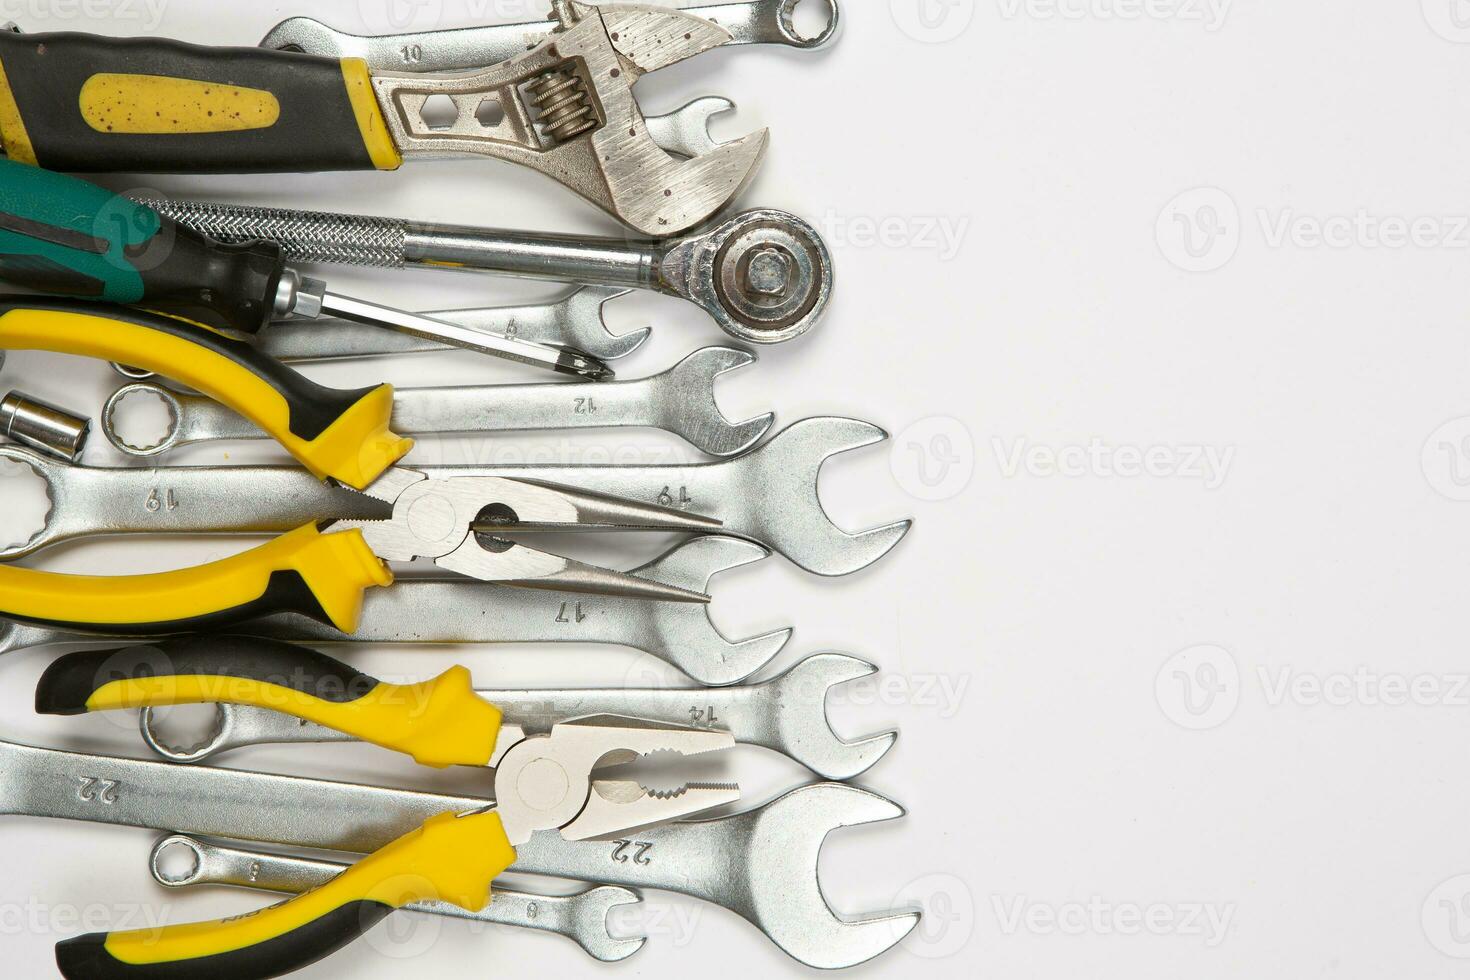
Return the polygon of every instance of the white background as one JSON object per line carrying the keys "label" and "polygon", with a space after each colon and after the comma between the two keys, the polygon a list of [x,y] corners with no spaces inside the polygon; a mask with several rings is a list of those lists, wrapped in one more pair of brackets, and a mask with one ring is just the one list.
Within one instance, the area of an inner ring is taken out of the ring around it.
{"label": "white background", "polygon": [[[731,637],[796,626],[781,666],[816,650],[844,650],[876,661],[889,681],[833,707],[848,734],[902,727],[899,746],[861,781],[910,808],[904,821],[833,836],[821,868],[831,902],[850,913],[924,901],[932,914],[910,939],[853,976],[1016,977],[1461,976],[1470,942],[1470,834],[1464,822],[1470,718],[1463,595],[1470,457],[1467,310],[1470,8],[1458,0],[1373,4],[1088,0],[872,0],[845,4],[845,36],[823,56],[756,48],[712,54],[641,83],[651,112],[712,92],[741,103],[724,136],[771,125],[772,151],[745,201],[803,213],[826,232],[839,263],[838,299],[819,331],[722,384],[731,417],[853,415],[888,427],[896,439],[828,466],[822,492],[835,518],[854,530],[912,515],[917,529],[884,563],[846,580],[815,580],[777,559],[718,580],[715,617]],[[199,918],[258,907],[257,895],[219,890],[167,895],[146,877],[147,833],[14,819],[7,823],[0,923],[11,975],[48,976],[52,942],[77,930],[66,911]],[[494,969],[729,977],[802,971],[735,915],[664,894],[649,895],[649,947],[622,965],[598,968],[563,940],[449,924],[418,946],[359,945],[311,972],[320,978]],[[610,221],[529,171],[472,160],[415,165],[395,174],[243,178],[108,177],[110,187],[548,230],[617,233]],[[498,649],[359,651],[356,663],[391,677],[424,677],[463,660],[483,685],[675,682],[656,662],[622,650]],[[4,8],[29,30],[80,29],[248,45],[302,5],[167,1],[156,20],[138,0],[99,0],[93,19],[61,0],[11,1]],[[34,718],[28,693],[50,650],[5,659],[6,732],[27,741],[140,753],[125,720]],[[548,291],[500,279],[331,271],[334,287],[417,308],[520,302]],[[602,434],[426,443],[421,459],[492,459],[553,446],[575,458],[695,458],[660,434]],[[618,302],[618,329],[654,323],[655,340],[619,367],[627,378],[655,372],[721,336],[700,313],[670,298]],[[369,750],[242,752],[234,764],[427,786],[435,780]],[[211,541],[156,547],[118,541],[48,552],[46,567],[123,572],[180,566],[239,546]],[[16,354],[0,383],[94,411],[111,379],[101,366]],[[526,374],[459,355],[316,370],[343,383],[524,379]],[[743,750],[728,768],[756,804],[808,777],[767,754]],[[312,3],[311,12],[349,31],[385,29],[384,0]],[[428,0],[417,26],[468,24],[487,14],[459,0]],[[593,553],[628,566],[657,552],[659,542],[622,540]],[[19,480],[7,482],[7,521],[26,521]],[[217,451],[177,454],[169,463],[221,461]],[[488,4],[515,20],[540,3]],[[88,461],[116,464],[99,439]],[[231,446],[230,461],[273,457]]]}

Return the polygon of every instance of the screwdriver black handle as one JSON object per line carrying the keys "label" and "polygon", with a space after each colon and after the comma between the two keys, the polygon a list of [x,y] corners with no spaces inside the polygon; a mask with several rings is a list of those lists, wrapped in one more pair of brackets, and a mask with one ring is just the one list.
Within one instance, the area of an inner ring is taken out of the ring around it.
{"label": "screwdriver black handle", "polygon": [[384,121],[364,60],[342,60],[260,48],[202,46],[155,38],[122,39],[77,33],[21,34],[3,31],[0,36],[0,138],[9,159],[69,172],[209,173],[286,172],[398,168],[402,161]]}
{"label": "screwdriver black handle", "polygon": [[271,321],[285,264],[279,245],[259,241],[228,245],[208,238],[158,214],[154,210],[80,179],[0,159],[0,279],[48,294],[137,305],[218,329],[254,333]]}

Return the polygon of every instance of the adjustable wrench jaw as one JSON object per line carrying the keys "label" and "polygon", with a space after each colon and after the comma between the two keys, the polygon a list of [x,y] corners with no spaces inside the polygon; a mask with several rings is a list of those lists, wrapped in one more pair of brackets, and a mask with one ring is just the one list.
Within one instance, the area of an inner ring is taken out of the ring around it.
{"label": "adjustable wrench jaw", "polygon": [[[372,82],[391,137],[404,156],[486,155],[519,163],[548,175],[642,234],[660,238],[692,228],[722,210],[748,183],[764,155],[769,135],[763,130],[688,160],[676,159],[655,142],[631,89],[640,76],[731,41],[730,32],[702,18],[665,9],[627,4],[605,10],[584,3],[563,4],[564,24],[549,39],[522,56],[478,72],[459,74],[378,73]],[[446,126],[431,125],[423,116],[425,104],[434,96],[448,96],[457,109],[455,119]]]}

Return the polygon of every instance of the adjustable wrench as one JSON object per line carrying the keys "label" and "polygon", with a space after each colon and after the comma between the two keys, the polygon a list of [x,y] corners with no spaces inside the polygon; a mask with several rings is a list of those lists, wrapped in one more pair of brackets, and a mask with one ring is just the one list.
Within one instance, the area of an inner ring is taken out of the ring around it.
{"label": "adjustable wrench", "polygon": [[[423,72],[468,70],[515,57],[533,46],[558,25],[550,21],[482,26],[395,35],[361,36],[337,31],[310,17],[293,17],[273,27],[259,46],[339,58],[352,57],[364,59],[372,69]],[[740,2],[684,7],[684,12],[705,18],[725,28],[733,37],[727,44],[781,44],[808,51],[824,46],[834,38],[839,28],[840,14],[837,0],[830,0],[831,16],[827,27],[813,37],[804,37],[796,30],[793,14],[800,0],[748,0]]]}
{"label": "adjustable wrench", "polygon": [[[539,833],[518,849],[514,872],[681,893],[724,907],[744,917],[793,958],[813,968],[849,968],[877,956],[901,941],[919,921],[919,911],[896,910],[850,919],[840,918],[829,905],[819,882],[818,863],[822,843],[833,830],[903,817],[903,808],[873,793],[843,783],[816,783],[796,789],[761,807],[732,816],[668,824],[616,841],[568,842],[556,834]],[[297,847],[370,854],[440,813],[478,811],[491,800],[259,773],[67,752],[0,741],[0,813],[75,820]]]}
{"label": "adjustable wrench", "polygon": [[[548,932],[565,936],[598,961],[613,962],[628,958],[642,948],[647,937],[617,939],[609,929],[608,914],[616,908],[638,904],[642,897],[633,890],[612,886],[600,886],[568,896],[537,895],[496,886],[487,908],[476,914],[446,902],[424,902],[406,906],[406,910],[479,922]],[[154,846],[149,865],[155,881],[169,889],[208,884],[220,884],[296,895],[326,884],[350,866],[345,864],[228,847],[177,834],[163,838]],[[170,874],[161,867],[165,852],[177,847],[189,850],[193,860],[192,868],[182,874]]]}
{"label": "adjustable wrench", "polygon": [[[641,380],[565,384],[528,384],[398,389],[394,391],[393,430],[407,436],[585,428],[650,427],[672,432],[711,456],[726,457],[743,452],[759,441],[775,420],[771,413],[737,424],[726,419],[713,395],[717,378],[755,362],[753,354],[729,348],[706,348],[692,354],[666,372]],[[268,434],[212,398],[174,391],[160,384],[141,382],[124,386],[110,395],[100,415],[101,429],[110,443],[123,454],[141,458],[157,456],[179,446],[205,441],[269,439]],[[165,403],[171,420],[165,436],[152,445],[134,446],[118,435],[116,410],[130,398],[147,394]]]}
{"label": "adjustable wrench", "polygon": [[[556,723],[580,717],[610,715],[731,732],[737,743],[763,746],[799,762],[826,779],[840,781],[854,778],[871,768],[896,742],[897,731],[850,741],[836,734],[825,714],[826,695],[837,686],[878,672],[876,666],[846,655],[824,654],[810,657],[770,681],[747,686],[710,689],[649,689],[477,691],[502,711],[504,724],[515,725],[530,733],[547,731]],[[198,763],[239,747],[266,744],[348,742],[357,740],[343,732],[260,707],[218,703],[214,729],[197,745],[175,746],[157,728],[151,707],[139,713],[142,737],[157,754],[177,763]]]}
{"label": "adjustable wrench", "polygon": [[[576,643],[621,645],[642,651],[670,663],[700,683],[718,686],[738,683],[765,667],[791,639],[791,629],[779,630],[740,642],[727,639],[712,622],[707,605],[642,601],[614,596],[579,596],[444,579],[406,579],[391,590],[374,590],[365,597],[360,630],[350,636],[306,617],[291,615],[251,623],[243,632],[268,638],[316,643]],[[728,538],[700,538],[684,544],[638,570],[637,575],[667,584],[707,589],[714,574],[763,559],[769,553],[753,544]],[[0,619],[0,653],[57,643],[113,642],[117,639]]]}
{"label": "adjustable wrench", "polygon": [[[675,507],[725,522],[721,533],[760,543],[817,575],[839,576],[865,569],[893,549],[913,524],[906,520],[855,534],[837,527],[822,508],[817,478],[826,459],[884,441],[888,434],[870,423],[841,418],[813,418],[794,424],[742,456],[716,462],[693,464],[610,466],[415,467],[430,477],[493,476],[538,480]],[[183,467],[148,469],[108,469],[60,465],[14,446],[0,446],[0,461],[20,462],[47,481],[54,505],[46,526],[23,545],[0,550],[0,560],[24,556],[63,540],[95,534],[180,532],[204,534],[285,531],[326,515],[372,517],[371,513],[352,515],[342,510],[362,498],[316,481],[307,471],[286,467]]]}

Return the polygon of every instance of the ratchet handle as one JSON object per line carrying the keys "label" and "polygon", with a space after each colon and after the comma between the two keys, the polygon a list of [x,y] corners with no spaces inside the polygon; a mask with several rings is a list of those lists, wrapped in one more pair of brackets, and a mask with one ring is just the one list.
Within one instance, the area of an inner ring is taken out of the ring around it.
{"label": "ratchet handle", "polygon": [[312,523],[254,549],[214,563],[177,571],[144,575],[103,577],[60,574],[0,565],[0,616],[74,631],[121,635],[153,636],[204,632],[283,613],[297,613],[350,634],[357,629],[364,591],[393,584],[392,572],[370,549],[359,530],[323,533]]}
{"label": "ratchet handle", "polygon": [[0,160],[0,278],[43,293],[136,305],[222,329],[254,333],[271,321],[285,264],[279,245],[262,241],[222,244],[181,226],[145,206],[80,179],[7,160]]}
{"label": "ratchet handle", "polygon": [[212,922],[82,936],[58,943],[55,954],[61,974],[69,980],[183,980],[194,977],[263,980],[301,969],[350,944],[395,910],[418,901],[444,901],[476,913],[488,904],[492,880],[511,866],[516,856],[496,812],[490,811],[464,816],[442,814],[355,864],[327,884],[260,912]]}
{"label": "ratchet handle", "polygon": [[4,34],[0,34],[0,139],[8,158],[48,169],[72,172],[198,173],[268,173],[397,168],[403,161],[386,127],[366,63],[257,48],[199,46],[166,39],[106,37],[79,33]]}
{"label": "ratchet handle", "polygon": [[459,765],[484,767],[490,765],[501,723],[501,711],[472,691],[470,671],[458,665],[432,681],[409,685],[386,684],[316,651],[282,642],[245,637],[226,636],[185,638],[147,646],[73,653],[57,659],[43,674],[36,689],[37,713],[69,715],[106,710],[157,707],[191,703],[224,703],[265,708],[321,725],[413,757],[419,764],[437,768]]}
{"label": "ratchet handle", "polygon": [[315,383],[244,342],[185,321],[126,308],[82,301],[0,297],[0,349],[56,351],[121,363],[169,377],[224,404],[268,433],[319,479],[332,478],[359,490],[365,488],[407,453],[414,444],[390,432],[394,390],[388,384],[354,391],[331,389]]}

